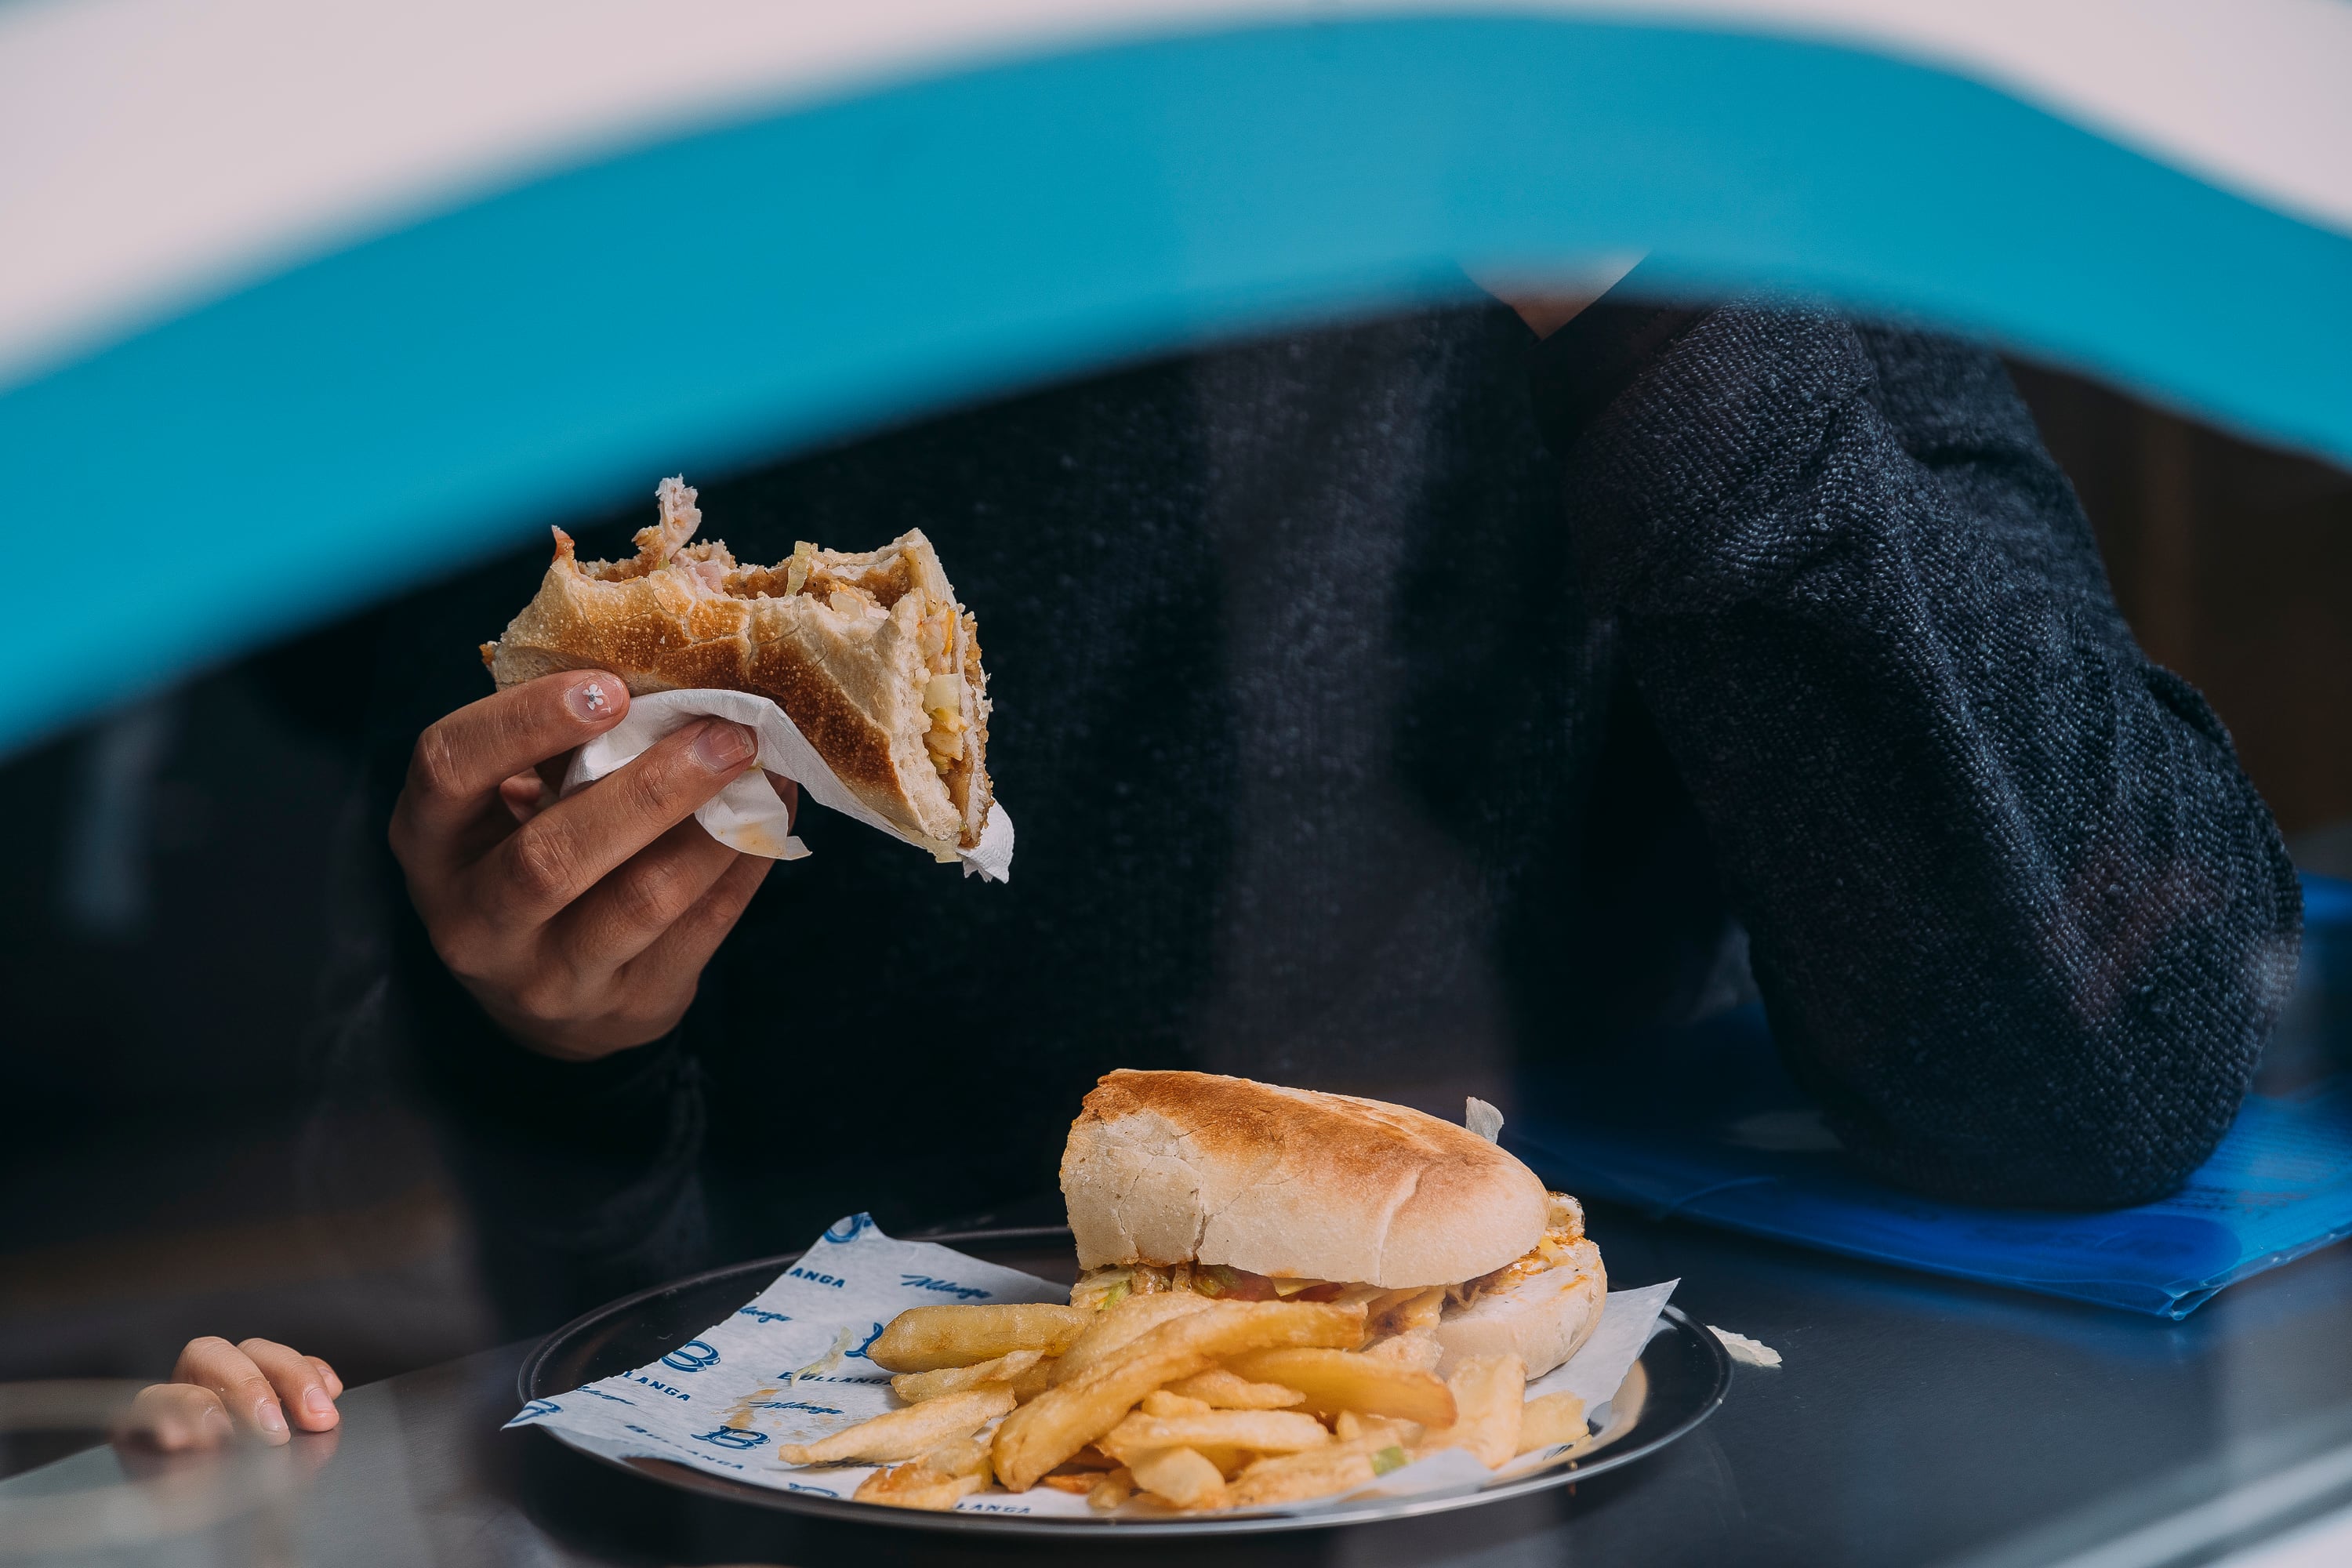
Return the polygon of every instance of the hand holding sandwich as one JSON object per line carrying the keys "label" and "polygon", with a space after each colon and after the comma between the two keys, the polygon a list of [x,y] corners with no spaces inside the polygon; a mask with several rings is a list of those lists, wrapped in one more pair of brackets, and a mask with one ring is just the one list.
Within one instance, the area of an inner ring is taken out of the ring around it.
{"label": "hand holding sandwich", "polygon": [[691,816],[752,763],[755,743],[743,728],[714,719],[683,728],[597,784],[558,801],[552,792],[567,753],[621,721],[630,702],[625,683],[598,670],[572,670],[529,681],[460,709],[429,727],[419,739],[390,826],[391,844],[437,953],[500,1027],[530,1048],[563,1059],[590,1060],[661,1037],[684,1016],[706,963],[740,916],[772,863],[719,843]]}

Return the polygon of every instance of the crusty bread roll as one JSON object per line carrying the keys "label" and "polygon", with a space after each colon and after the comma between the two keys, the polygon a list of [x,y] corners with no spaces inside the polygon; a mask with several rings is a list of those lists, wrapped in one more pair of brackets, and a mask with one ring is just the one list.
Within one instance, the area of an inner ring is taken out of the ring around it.
{"label": "crusty bread roll", "polygon": [[992,804],[985,758],[990,705],[974,618],[957,600],[930,543],[919,530],[864,554],[828,551],[803,542],[778,566],[739,566],[721,541],[688,545],[701,523],[694,489],[671,478],[658,487],[659,521],[636,534],[637,556],[619,563],[575,561],[572,541],[558,529],[554,558],[535,597],[482,656],[501,689],[556,670],[595,667],[620,676],[633,694],[691,688],[733,688],[773,699],[838,777],[867,805],[911,835],[944,847],[977,846]]}
{"label": "crusty bread roll", "polygon": [[1398,1105],[1192,1072],[1118,1070],[1102,1078],[1074,1122],[1061,1165],[1061,1182],[1082,1268],[1188,1261],[1228,1265],[1257,1274],[1398,1287],[1456,1284],[1507,1266],[1536,1245],[1547,1225],[1544,1184],[1518,1159],[1462,1127]]}
{"label": "crusty bread roll", "polygon": [[1582,1346],[1599,1322],[1607,1292],[1607,1279],[1598,1248],[1587,1239],[1572,1244],[1568,1259],[1508,1289],[1448,1310],[1432,1331],[1444,1352],[1438,1374],[1450,1375],[1459,1359],[1468,1356],[1512,1353],[1521,1356],[1530,1379],[1562,1364]]}

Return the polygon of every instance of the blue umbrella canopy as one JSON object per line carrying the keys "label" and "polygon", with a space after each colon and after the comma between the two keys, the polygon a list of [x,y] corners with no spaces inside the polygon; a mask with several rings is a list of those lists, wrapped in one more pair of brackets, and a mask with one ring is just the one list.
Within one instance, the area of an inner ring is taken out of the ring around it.
{"label": "blue umbrella canopy", "polygon": [[22,563],[0,655],[20,676],[0,718],[5,748],[105,703],[510,545],[551,517],[679,468],[698,472],[1151,350],[1470,289],[1464,268],[1568,274],[1633,250],[1695,289],[1795,289],[1978,331],[2267,437],[2352,458],[2352,11],[2333,0],[2057,0],[1444,4],[1332,0],[873,0],[855,8],[744,0],[418,0],[357,16],[285,0],[59,0],[1,10],[0,468]]}

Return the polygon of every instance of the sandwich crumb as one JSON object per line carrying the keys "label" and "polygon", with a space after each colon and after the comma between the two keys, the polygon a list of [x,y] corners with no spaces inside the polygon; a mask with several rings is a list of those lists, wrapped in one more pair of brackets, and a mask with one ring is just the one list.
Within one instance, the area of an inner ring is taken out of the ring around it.
{"label": "sandwich crumb", "polygon": [[1779,1352],[1755,1339],[1709,1324],[1708,1329],[1722,1343],[1734,1360],[1744,1364],[1760,1367],[1780,1367],[1782,1363],[1782,1357]]}

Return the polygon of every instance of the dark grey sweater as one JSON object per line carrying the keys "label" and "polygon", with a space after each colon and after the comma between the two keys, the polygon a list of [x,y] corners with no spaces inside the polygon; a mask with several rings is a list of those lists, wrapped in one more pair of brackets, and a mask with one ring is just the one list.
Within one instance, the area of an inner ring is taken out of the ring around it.
{"label": "dark grey sweater", "polygon": [[[718,1257],[778,1250],[857,1207],[900,1224],[1050,1189],[1063,1127],[1093,1077],[1114,1065],[1190,1065],[1431,1100],[1722,1005],[1753,976],[1787,1061],[1863,1166],[1906,1186],[1992,1203],[2096,1207],[2149,1198],[2176,1185],[2227,1128],[2294,973],[2300,897],[2274,826],[2203,700],[2137,649],[2111,600],[2085,521],[1995,358],[1949,340],[1782,308],[1663,313],[1607,304],[1538,349],[1503,310],[1438,311],[1203,354],[1027,397],[705,488],[704,512],[743,555],[778,557],[799,537],[856,548],[921,525],[980,617],[998,704],[990,761],[1022,837],[1011,886],[965,881],[862,827],[812,817],[813,860],[779,868],[719,957],[679,1036],[585,1069],[530,1058],[488,1028],[404,916],[394,995],[427,1081],[449,1113],[518,1324]],[[543,563],[537,551],[408,606],[388,636],[381,757],[386,792],[419,725],[483,689],[470,649],[527,598]],[[607,550],[641,520],[635,507],[588,542]]]}

